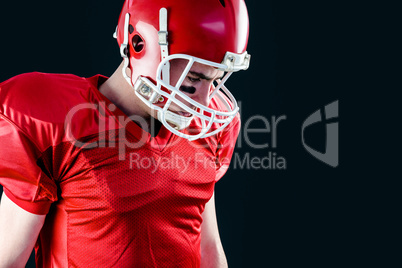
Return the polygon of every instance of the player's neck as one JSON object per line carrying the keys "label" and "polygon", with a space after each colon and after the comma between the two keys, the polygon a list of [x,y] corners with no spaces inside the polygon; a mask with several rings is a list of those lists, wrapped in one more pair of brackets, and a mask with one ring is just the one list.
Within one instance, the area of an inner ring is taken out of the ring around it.
{"label": "player's neck", "polygon": [[128,116],[136,115],[148,120],[150,116],[145,112],[141,106],[140,100],[136,97],[133,89],[127,82],[124,78],[122,74],[122,63],[112,75],[109,79],[108,79],[99,87],[99,91],[105,96],[113,103],[122,111]]}
{"label": "player's neck", "polygon": [[[152,136],[156,136],[160,129],[161,125],[158,120],[151,117],[149,113],[146,112],[146,109],[150,109],[135,95],[134,90],[127,82],[122,74],[122,63],[109,79],[108,79],[99,87],[99,91],[105,96],[129,117],[141,127],[144,131],[149,132]],[[137,115],[141,118],[138,118],[136,119]],[[156,111],[154,111],[155,115],[156,117]]]}

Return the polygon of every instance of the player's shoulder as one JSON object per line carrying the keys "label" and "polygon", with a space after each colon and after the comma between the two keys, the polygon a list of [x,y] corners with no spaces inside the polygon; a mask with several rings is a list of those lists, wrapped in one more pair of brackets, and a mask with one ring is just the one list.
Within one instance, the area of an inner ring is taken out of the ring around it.
{"label": "player's shoulder", "polygon": [[91,94],[90,85],[87,79],[70,74],[53,74],[35,72],[18,75],[0,83],[0,111],[3,115],[12,117],[15,113],[36,118],[44,121],[51,120],[55,120],[58,115],[64,116],[71,108],[80,103],[88,102]]}
{"label": "player's shoulder", "polygon": [[90,83],[89,79],[70,74],[52,74],[35,72],[18,75],[0,83],[0,116],[34,139],[39,139],[48,140],[50,145],[63,139],[54,134],[62,135],[67,115],[75,107],[81,104],[96,102],[96,94],[94,94],[94,85]]}
{"label": "player's shoulder", "polygon": [[86,85],[88,83],[86,79],[72,74],[54,74],[34,72],[17,75],[1,83],[0,84],[0,97],[3,102],[15,102],[20,103],[25,101],[32,105],[36,103],[52,102],[54,98],[55,101],[65,99],[65,95],[69,95],[73,91],[89,89]]}

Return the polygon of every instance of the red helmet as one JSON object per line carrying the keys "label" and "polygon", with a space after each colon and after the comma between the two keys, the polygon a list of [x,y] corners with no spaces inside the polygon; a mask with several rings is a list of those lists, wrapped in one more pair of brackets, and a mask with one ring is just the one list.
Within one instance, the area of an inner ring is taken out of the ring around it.
{"label": "red helmet", "polygon": [[[188,126],[192,118],[185,118],[181,116],[169,114],[166,103],[164,110],[154,104],[163,96],[182,107],[184,103],[176,103],[174,96],[180,95],[177,85],[171,87],[169,79],[169,61],[173,58],[183,58],[189,60],[189,69],[194,61],[209,65],[227,72],[227,78],[232,72],[248,68],[250,57],[246,51],[249,27],[247,10],[244,0],[207,0],[199,1],[177,0],[126,0],[121,13],[115,36],[120,47],[122,57],[126,59],[123,74],[127,80],[134,88],[136,93],[148,106],[158,110],[158,119],[174,133],[192,140],[198,138],[212,135],[218,132],[209,133],[207,128],[197,135],[189,137],[178,131]],[[225,117],[225,120],[214,120],[224,126],[217,131],[222,130],[234,117],[238,109],[236,101],[229,91],[229,98],[233,98],[235,108],[227,114],[216,113],[212,112],[213,117]],[[211,111],[203,106],[193,114],[208,122],[204,126],[212,125]],[[223,84],[216,86],[217,90],[227,91]],[[125,67],[131,68],[131,77],[127,77]],[[167,122],[172,123],[177,127],[172,128]],[[204,114],[208,114],[207,119]]]}

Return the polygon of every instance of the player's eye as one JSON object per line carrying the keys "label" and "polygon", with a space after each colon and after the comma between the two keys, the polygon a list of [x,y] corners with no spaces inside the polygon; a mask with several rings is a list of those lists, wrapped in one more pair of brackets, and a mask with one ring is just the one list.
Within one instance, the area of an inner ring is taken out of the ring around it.
{"label": "player's eye", "polygon": [[200,80],[200,78],[192,78],[194,77],[187,76],[187,78],[189,81],[194,83],[195,82],[201,81]]}

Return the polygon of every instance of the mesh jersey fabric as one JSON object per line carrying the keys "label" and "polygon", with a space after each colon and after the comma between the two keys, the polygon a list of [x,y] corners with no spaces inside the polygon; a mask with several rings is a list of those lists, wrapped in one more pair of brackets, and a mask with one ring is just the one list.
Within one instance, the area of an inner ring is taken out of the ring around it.
{"label": "mesh jersey fabric", "polygon": [[[46,220],[35,247],[37,267],[200,267],[200,227],[205,203],[211,198],[215,184],[226,172],[231,158],[240,126],[239,116],[223,131],[214,136],[191,142],[175,135],[162,126],[155,138],[144,131],[97,90],[99,84],[108,78],[99,75],[89,78],[85,78],[64,74],[29,73],[17,76],[0,84],[0,181],[6,194],[12,201],[25,210],[37,214],[47,214]],[[223,105],[213,98],[210,105],[218,109]],[[199,128],[199,122],[193,121],[190,128]]]}

